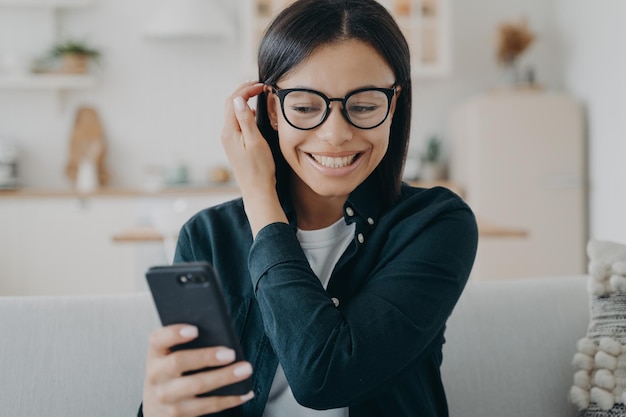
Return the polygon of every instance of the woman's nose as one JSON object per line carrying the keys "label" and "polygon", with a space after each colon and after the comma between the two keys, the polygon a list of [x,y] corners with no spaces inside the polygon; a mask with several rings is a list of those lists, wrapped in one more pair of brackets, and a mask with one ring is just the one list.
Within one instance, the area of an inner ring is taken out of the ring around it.
{"label": "woman's nose", "polygon": [[318,128],[317,133],[318,137],[322,140],[324,140],[330,143],[334,146],[341,146],[346,141],[352,139],[353,133],[352,127],[344,117],[341,111],[341,103],[331,103],[331,107],[329,110],[329,115],[322,125]]}

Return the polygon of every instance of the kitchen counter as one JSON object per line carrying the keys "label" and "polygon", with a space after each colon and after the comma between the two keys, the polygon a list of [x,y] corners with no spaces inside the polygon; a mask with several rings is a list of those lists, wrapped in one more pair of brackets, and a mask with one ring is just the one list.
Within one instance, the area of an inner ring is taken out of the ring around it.
{"label": "kitchen counter", "polygon": [[[0,189],[0,199],[7,198],[84,198],[117,197],[148,197],[155,196],[159,197],[176,196],[200,196],[204,194],[210,194],[239,193],[238,186],[233,182],[221,183],[197,185],[186,185],[166,187],[153,190],[129,187],[103,187],[93,192],[83,193],[71,188],[46,188],[28,187],[13,189]],[[463,196],[462,190],[456,184],[446,181],[440,181],[424,183],[422,182],[411,181],[410,184],[417,187],[430,188],[436,186],[442,186],[448,188],[459,195]]]}
{"label": "kitchen counter", "polygon": [[[154,242],[161,242],[164,238],[163,234],[155,228],[148,226],[127,229],[117,233],[112,238],[114,242],[119,243]],[[485,220],[478,218],[478,224],[479,236],[482,238],[526,238],[528,235],[528,231],[524,229],[497,225]]]}
{"label": "kitchen counter", "polygon": [[104,187],[93,192],[83,193],[70,188],[31,188],[9,189],[0,190],[0,200],[4,198],[20,198],[24,199],[31,198],[85,198],[149,197],[188,196],[199,196],[208,194],[239,193],[238,187],[233,183],[225,183],[223,184],[197,186],[184,186],[170,187],[153,190],[148,190],[139,188],[117,187]]}
{"label": "kitchen counter", "polygon": [[[191,186],[169,187],[156,190],[149,190],[137,188],[119,187],[104,187],[94,192],[84,193],[68,188],[49,189],[43,188],[26,188],[7,190],[0,190],[0,200],[5,199],[62,198],[78,199],[99,198],[147,198],[154,197],[158,198],[167,197],[200,197],[204,195],[239,194],[239,189],[235,183],[226,183],[197,186]],[[159,231],[151,227],[142,226],[125,229],[114,234],[112,238],[114,243],[154,242],[163,241],[163,236]],[[528,231],[521,228],[512,227],[494,224],[479,217],[478,221],[480,237],[517,238],[523,238],[528,236]],[[410,182],[414,186],[428,188],[436,186],[442,186],[450,189],[463,197],[463,191],[456,184],[445,181],[438,181],[430,183]]]}
{"label": "kitchen counter", "polygon": [[[116,243],[127,243],[158,242],[163,241],[164,237],[160,231],[153,227],[147,226],[132,227],[134,228],[125,229],[113,235],[112,240]],[[499,225],[491,222],[478,216],[478,225],[480,237],[485,238],[524,238],[528,236],[528,231],[521,228]],[[439,186],[444,186],[463,197],[463,190],[456,184],[446,181],[428,182],[427,183],[417,182],[410,182],[411,185],[419,187],[428,188]],[[225,189],[216,188],[218,189],[208,189],[195,191],[201,194],[203,192],[218,192]],[[231,191],[238,191],[235,185]],[[175,239],[175,236],[170,237]]]}

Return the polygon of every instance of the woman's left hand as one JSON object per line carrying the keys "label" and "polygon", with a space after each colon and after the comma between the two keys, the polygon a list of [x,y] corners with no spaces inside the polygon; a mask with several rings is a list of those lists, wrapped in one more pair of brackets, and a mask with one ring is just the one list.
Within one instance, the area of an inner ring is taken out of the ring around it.
{"label": "woman's left hand", "polygon": [[269,145],[257,127],[254,113],[247,103],[250,98],[257,96],[263,91],[264,85],[256,82],[247,82],[239,87],[226,103],[226,112],[224,126],[221,137],[223,145],[230,162],[232,170],[241,190],[247,215],[254,235],[263,227],[274,222],[287,222],[286,217],[278,199],[276,190],[275,163]]}

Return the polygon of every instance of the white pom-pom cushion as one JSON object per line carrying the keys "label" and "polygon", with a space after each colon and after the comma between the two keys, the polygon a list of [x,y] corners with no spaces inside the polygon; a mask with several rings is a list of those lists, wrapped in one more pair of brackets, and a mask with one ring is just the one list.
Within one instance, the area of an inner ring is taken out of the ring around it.
{"label": "white pom-pom cushion", "polygon": [[586,337],[581,338],[576,346],[578,351],[574,356],[572,363],[576,369],[570,394],[571,402],[580,409],[579,417],[609,417],[626,416],[626,245],[603,241],[589,241],[587,248],[589,264],[590,321]]}

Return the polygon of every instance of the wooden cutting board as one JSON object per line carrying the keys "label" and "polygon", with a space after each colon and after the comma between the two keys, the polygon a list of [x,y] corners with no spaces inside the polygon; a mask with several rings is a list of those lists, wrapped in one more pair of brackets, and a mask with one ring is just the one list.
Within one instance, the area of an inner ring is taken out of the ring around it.
{"label": "wooden cutting board", "polygon": [[80,107],[77,111],[69,148],[69,156],[66,168],[66,175],[73,184],[76,184],[78,168],[81,161],[91,161],[96,167],[99,185],[104,186],[108,184],[109,176],[105,165],[106,147],[105,138],[98,114],[95,109],[88,107]]}

